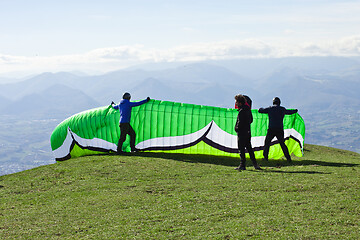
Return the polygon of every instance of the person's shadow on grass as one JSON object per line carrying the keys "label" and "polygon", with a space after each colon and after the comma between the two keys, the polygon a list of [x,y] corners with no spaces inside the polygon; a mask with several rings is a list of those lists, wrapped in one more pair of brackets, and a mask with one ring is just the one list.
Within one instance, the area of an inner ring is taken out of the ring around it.
{"label": "person's shadow on grass", "polygon": [[[360,164],[333,162],[313,160],[304,158],[297,158],[290,162],[283,160],[275,160],[269,159],[269,162],[262,159],[257,159],[259,165],[263,168],[263,172],[295,173],[322,174],[330,174],[326,173],[317,171],[306,171],[302,170],[296,171],[289,171],[285,170],[286,167],[295,166],[310,166],[317,167],[321,166],[336,167],[355,167]],[[235,167],[239,165],[241,159],[234,157],[218,156],[198,154],[186,154],[174,153],[152,152],[139,152],[130,154],[133,155],[145,157],[170,159],[171,160],[193,163],[198,163],[219,165],[231,167]],[[247,170],[253,170],[252,165],[250,159],[247,159]]]}

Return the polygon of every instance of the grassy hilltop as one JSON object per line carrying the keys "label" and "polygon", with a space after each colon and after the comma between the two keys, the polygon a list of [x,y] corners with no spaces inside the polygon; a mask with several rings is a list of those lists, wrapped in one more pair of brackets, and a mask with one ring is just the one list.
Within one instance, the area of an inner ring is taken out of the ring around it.
{"label": "grassy hilltop", "polygon": [[305,145],[304,158],[295,158],[291,164],[281,160],[259,161],[264,171],[255,171],[248,160],[248,170],[239,172],[233,169],[238,165],[240,159],[209,156],[153,153],[141,153],[122,156],[110,155],[82,157],[9,175],[0,176],[0,239],[7,239],[202,239],[360,239],[360,154],[347,151],[313,145]]}

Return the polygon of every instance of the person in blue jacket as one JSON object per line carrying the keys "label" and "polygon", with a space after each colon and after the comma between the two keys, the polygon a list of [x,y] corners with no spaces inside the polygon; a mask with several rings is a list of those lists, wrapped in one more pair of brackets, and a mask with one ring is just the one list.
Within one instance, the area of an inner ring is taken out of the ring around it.
{"label": "person in blue jacket", "polygon": [[298,109],[289,110],[284,107],[280,106],[281,103],[280,98],[276,97],[273,100],[273,106],[265,108],[260,108],[257,112],[268,114],[269,118],[269,122],[268,131],[265,140],[265,144],[263,154],[265,160],[268,161],[268,155],[271,142],[275,136],[279,142],[279,143],[286,158],[290,163],[291,157],[289,153],[288,149],[284,142],[284,137],[283,120],[285,115],[290,115],[298,112]]}
{"label": "person in blue jacket", "polygon": [[131,97],[130,93],[127,92],[123,94],[123,98],[117,106],[113,101],[111,104],[114,109],[119,110],[120,114],[119,126],[120,128],[120,137],[118,143],[117,149],[117,153],[119,154],[123,153],[122,148],[123,143],[126,139],[126,135],[130,135],[130,144],[131,152],[137,152],[138,150],[135,146],[136,133],[130,124],[132,107],[140,106],[141,105],[146,103],[150,100],[149,96],[148,98],[138,102],[130,102]]}

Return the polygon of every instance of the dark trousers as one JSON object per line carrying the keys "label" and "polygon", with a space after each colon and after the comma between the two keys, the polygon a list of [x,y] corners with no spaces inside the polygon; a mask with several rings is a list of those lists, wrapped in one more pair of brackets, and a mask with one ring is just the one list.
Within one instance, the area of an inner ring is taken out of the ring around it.
{"label": "dark trousers", "polygon": [[129,135],[130,137],[130,144],[131,150],[134,150],[135,148],[135,142],[136,134],[131,125],[129,124],[131,123],[120,123],[119,125],[121,133],[120,132],[120,137],[118,143],[117,150],[118,152],[122,151],[122,147],[123,143],[126,139],[126,135]]}
{"label": "dark trousers", "polygon": [[287,146],[285,145],[284,138],[284,130],[282,129],[268,129],[268,131],[265,140],[265,144],[264,148],[263,155],[265,159],[268,159],[268,155],[271,142],[274,137],[276,137],[278,140],[284,154],[287,160],[291,160],[290,154],[289,154]]}
{"label": "dark trousers", "polygon": [[238,144],[238,148],[240,155],[241,163],[244,164],[245,164],[245,148],[246,148],[250,156],[250,158],[254,165],[256,162],[256,161],[253,149],[251,145],[251,133],[243,133],[239,134],[238,132],[237,136]]}

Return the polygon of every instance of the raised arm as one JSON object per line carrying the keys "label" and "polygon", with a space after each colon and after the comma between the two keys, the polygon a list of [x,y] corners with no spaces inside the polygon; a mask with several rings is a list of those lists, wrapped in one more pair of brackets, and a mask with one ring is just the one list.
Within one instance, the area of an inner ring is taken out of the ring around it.
{"label": "raised arm", "polygon": [[117,105],[112,101],[111,105],[112,107],[113,108],[117,110],[119,109],[119,104]]}

